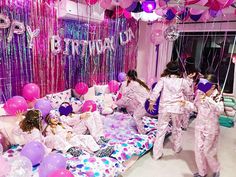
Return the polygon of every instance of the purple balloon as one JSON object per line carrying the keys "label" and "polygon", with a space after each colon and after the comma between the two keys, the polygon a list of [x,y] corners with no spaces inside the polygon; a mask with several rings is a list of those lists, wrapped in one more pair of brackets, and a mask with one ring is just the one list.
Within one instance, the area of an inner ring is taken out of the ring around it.
{"label": "purple balloon", "polygon": [[139,2],[135,1],[127,8],[126,9],[127,11],[132,12],[134,9],[135,11],[136,6],[137,8],[138,3]]}
{"label": "purple balloon", "polygon": [[121,82],[125,81],[126,79],[126,73],[124,72],[120,72],[118,76],[118,81]]}
{"label": "purple balloon", "polygon": [[41,100],[38,100],[35,104],[34,108],[40,110],[42,114],[43,117],[46,117],[52,109],[52,107],[49,100],[43,99],[39,99]]}
{"label": "purple balloon", "polygon": [[222,11],[221,10],[217,11],[215,10],[209,9],[209,12],[210,16],[214,18],[217,17],[217,16],[222,14]]}
{"label": "purple balloon", "polygon": [[60,154],[58,153],[50,153],[49,155],[45,157],[40,165],[39,170],[39,177],[46,177],[51,173],[54,171],[58,170],[59,169],[66,169],[66,158]]}
{"label": "purple balloon", "polygon": [[26,157],[30,160],[31,160],[33,166],[34,166],[41,163],[45,154],[45,150],[43,145],[39,142],[35,141],[32,141],[32,142],[25,144],[21,152],[21,155]]}

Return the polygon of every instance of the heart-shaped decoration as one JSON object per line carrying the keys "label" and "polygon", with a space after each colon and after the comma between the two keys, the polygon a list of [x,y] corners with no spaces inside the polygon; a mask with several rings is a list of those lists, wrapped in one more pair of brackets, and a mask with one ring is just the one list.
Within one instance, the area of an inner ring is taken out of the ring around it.
{"label": "heart-shaped decoration", "polygon": [[198,90],[200,90],[205,93],[211,89],[212,85],[210,82],[204,82],[206,83],[200,82],[198,85]]}
{"label": "heart-shaped decoration", "polygon": [[59,107],[59,111],[61,116],[63,115],[67,116],[74,111],[73,110],[73,109],[71,105],[69,104],[67,105],[62,105]]}
{"label": "heart-shaped decoration", "polygon": [[155,109],[153,110],[149,110],[150,100],[146,100],[145,105],[144,104],[145,110],[148,112],[146,113],[150,113],[149,114],[154,116],[158,114],[159,110],[159,109],[160,95],[153,107]]}

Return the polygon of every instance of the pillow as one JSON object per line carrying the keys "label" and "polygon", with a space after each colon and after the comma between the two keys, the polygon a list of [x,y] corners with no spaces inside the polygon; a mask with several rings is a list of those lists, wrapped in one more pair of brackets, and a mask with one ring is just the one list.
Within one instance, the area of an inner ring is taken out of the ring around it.
{"label": "pillow", "polygon": [[5,104],[0,104],[0,116],[3,116],[8,115],[5,111],[3,107],[4,105]]}
{"label": "pillow", "polygon": [[113,94],[105,94],[104,97],[104,103],[105,107],[111,107],[114,103],[113,98]]}
{"label": "pillow", "polygon": [[70,99],[71,106],[72,104],[73,111],[74,113],[78,113],[79,112],[81,108],[83,103],[78,99],[73,97]]}
{"label": "pillow", "polygon": [[96,100],[95,95],[95,91],[94,87],[90,87],[88,90],[88,91],[84,96],[84,100]]}
{"label": "pillow", "polygon": [[65,90],[65,91],[53,94],[46,95],[45,98],[49,100],[50,100],[51,104],[51,106],[55,109],[59,108],[60,105],[64,102],[69,102],[71,97],[71,89],[67,89],[69,90]]}
{"label": "pillow", "polygon": [[103,115],[108,115],[113,113],[113,109],[109,107],[107,107],[103,109],[101,113]]}
{"label": "pillow", "polygon": [[96,96],[101,95],[102,93],[102,95],[106,93],[109,93],[109,90],[108,85],[94,85],[95,93]]}

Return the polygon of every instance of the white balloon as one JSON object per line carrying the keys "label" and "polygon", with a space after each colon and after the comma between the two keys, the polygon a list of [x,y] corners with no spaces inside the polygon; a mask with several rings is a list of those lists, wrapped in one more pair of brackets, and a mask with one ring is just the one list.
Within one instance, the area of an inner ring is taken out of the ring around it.
{"label": "white balloon", "polygon": [[23,156],[19,156],[14,158],[10,161],[11,166],[10,173],[9,171],[8,177],[31,177],[32,175],[32,165],[31,161],[27,158]]}

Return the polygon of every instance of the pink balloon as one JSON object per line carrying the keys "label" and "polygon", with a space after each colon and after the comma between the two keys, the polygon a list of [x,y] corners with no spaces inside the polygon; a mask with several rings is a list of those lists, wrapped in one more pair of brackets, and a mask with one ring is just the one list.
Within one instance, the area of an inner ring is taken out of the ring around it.
{"label": "pink balloon", "polygon": [[88,6],[89,5],[93,5],[97,3],[99,1],[97,0],[85,0]]}
{"label": "pink balloon", "polygon": [[121,0],[120,5],[122,8],[128,8],[133,2],[133,0]]}
{"label": "pink balloon", "polygon": [[4,109],[7,113],[11,115],[15,115],[19,113],[22,113],[26,111],[28,107],[28,105],[26,101],[23,97],[19,96],[15,96],[11,98],[7,100],[7,101],[4,106]]}
{"label": "pink balloon", "polygon": [[82,108],[82,112],[87,112],[91,111],[92,112],[96,111],[97,106],[95,102],[92,100],[86,100],[83,105]]}
{"label": "pink balloon", "polygon": [[59,169],[51,173],[48,177],[74,177],[74,175],[69,171],[65,169]]}
{"label": "pink balloon", "polygon": [[163,33],[162,30],[158,29],[154,30],[153,30],[151,34],[150,39],[153,44],[160,44],[164,39]]}
{"label": "pink balloon", "polygon": [[125,18],[130,19],[132,18],[131,14],[132,13],[127,11],[127,10],[124,10],[123,13]]}
{"label": "pink balloon", "polygon": [[107,9],[111,7],[111,4],[112,0],[101,0],[100,2],[100,6],[105,9]]}
{"label": "pink balloon", "polygon": [[26,100],[31,101],[32,101],[39,98],[40,96],[40,89],[38,85],[33,83],[28,83],[30,84],[26,84],[23,88],[23,96]]}
{"label": "pink balloon", "polygon": [[[197,8],[191,8],[190,10],[190,14],[195,15],[197,15],[201,14],[206,10],[202,10]],[[201,0],[196,3],[196,4],[204,6],[205,5],[208,3],[208,0]]]}
{"label": "pink balloon", "polygon": [[87,93],[88,91],[88,87],[86,83],[82,82],[78,83],[77,83],[75,87],[76,94],[77,93],[81,95],[83,95]]}
{"label": "pink balloon", "polygon": [[0,168],[0,175],[3,176],[7,176],[7,175],[10,170],[10,164],[7,162],[9,161],[7,161],[2,157],[0,155],[0,165],[1,163]]}
{"label": "pink balloon", "polygon": [[116,80],[111,80],[108,84],[108,85],[110,92],[115,93],[119,90],[119,82],[115,81]]}

